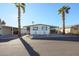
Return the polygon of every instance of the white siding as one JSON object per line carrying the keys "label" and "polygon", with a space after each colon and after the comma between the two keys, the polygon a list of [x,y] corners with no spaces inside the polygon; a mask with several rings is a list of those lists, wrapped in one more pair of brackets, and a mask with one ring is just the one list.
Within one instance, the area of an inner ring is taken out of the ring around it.
{"label": "white siding", "polygon": [[[31,26],[30,29],[30,34],[50,34],[49,26],[46,27],[48,28],[46,29],[42,29],[42,27],[45,28],[46,26],[46,25],[33,25],[35,26]],[[37,30],[33,30],[34,27],[38,27],[38,29]]]}

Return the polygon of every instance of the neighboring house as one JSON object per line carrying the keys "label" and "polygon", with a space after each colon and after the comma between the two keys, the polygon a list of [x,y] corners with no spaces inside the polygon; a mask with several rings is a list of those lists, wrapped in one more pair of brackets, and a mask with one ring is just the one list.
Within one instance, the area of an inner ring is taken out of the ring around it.
{"label": "neighboring house", "polygon": [[0,31],[0,35],[11,35],[18,34],[18,28],[9,26],[1,26]]}
{"label": "neighboring house", "polygon": [[74,34],[79,34],[79,25],[73,25],[71,28],[71,33]]}
{"label": "neighboring house", "polygon": [[[65,34],[67,34],[71,33],[71,27],[65,27]],[[58,29],[58,33],[63,33],[63,29],[61,27]]]}
{"label": "neighboring house", "polygon": [[[23,27],[22,33],[26,33],[26,34],[39,34],[39,35],[44,35],[45,34],[47,35],[47,34],[51,34],[51,32],[55,31],[55,28],[52,28],[53,26],[50,26],[50,25],[45,25],[45,24],[34,24],[34,25],[25,26]],[[54,27],[56,27],[54,26]],[[52,28],[52,29],[51,29]]]}
{"label": "neighboring house", "polygon": [[8,25],[7,27],[5,22],[0,20],[0,35],[9,35],[18,34],[18,28],[9,26]]}
{"label": "neighboring house", "polygon": [[18,28],[9,26],[1,26],[0,29],[0,35],[11,35],[18,34]]}
{"label": "neighboring house", "polygon": [[[79,34],[79,25],[74,25],[70,27],[66,27],[65,29],[65,33],[68,34]],[[60,32],[58,33],[60,33],[64,32],[63,31],[62,27],[61,29],[60,27],[58,31]]]}

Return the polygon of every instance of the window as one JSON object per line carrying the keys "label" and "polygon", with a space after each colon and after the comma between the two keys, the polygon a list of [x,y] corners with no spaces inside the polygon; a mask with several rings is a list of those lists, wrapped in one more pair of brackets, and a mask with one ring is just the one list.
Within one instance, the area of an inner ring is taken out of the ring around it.
{"label": "window", "polygon": [[47,31],[47,27],[46,25],[46,29]]}
{"label": "window", "polygon": [[38,27],[33,27],[33,30],[38,30]]}
{"label": "window", "polygon": [[47,26],[42,26],[42,30],[47,30]]}

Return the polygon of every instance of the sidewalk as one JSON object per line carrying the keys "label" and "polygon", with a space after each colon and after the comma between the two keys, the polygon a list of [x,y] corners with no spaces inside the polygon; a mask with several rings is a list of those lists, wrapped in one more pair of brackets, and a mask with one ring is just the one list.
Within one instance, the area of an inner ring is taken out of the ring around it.
{"label": "sidewalk", "polygon": [[27,51],[20,40],[21,39],[16,39],[6,42],[0,42],[0,56],[28,56],[29,55]]}

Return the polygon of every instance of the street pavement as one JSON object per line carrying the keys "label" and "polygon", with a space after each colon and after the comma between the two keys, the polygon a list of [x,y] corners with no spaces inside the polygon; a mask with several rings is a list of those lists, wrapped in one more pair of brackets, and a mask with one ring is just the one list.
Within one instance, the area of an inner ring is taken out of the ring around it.
{"label": "street pavement", "polygon": [[53,40],[54,39],[50,40],[38,39],[32,39],[28,36],[24,35],[26,36],[23,36],[23,37],[19,39],[19,38],[14,39],[4,42],[0,42],[0,56],[79,56],[79,41],[70,41],[56,40],[55,39]]}
{"label": "street pavement", "polygon": [[[44,40],[40,39],[29,39],[31,38],[24,36],[26,37],[23,37],[25,40],[26,41],[31,45],[29,46],[33,46],[32,47],[39,55],[44,56],[79,56],[79,42],[77,41],[70,41],[56,40],[51,39],[53,40],[46,40],[42,39]],[[63,37],[63,39],[64,39],[64,38]],[[78,37],[78,39],[79,39],[79,38]]]}

